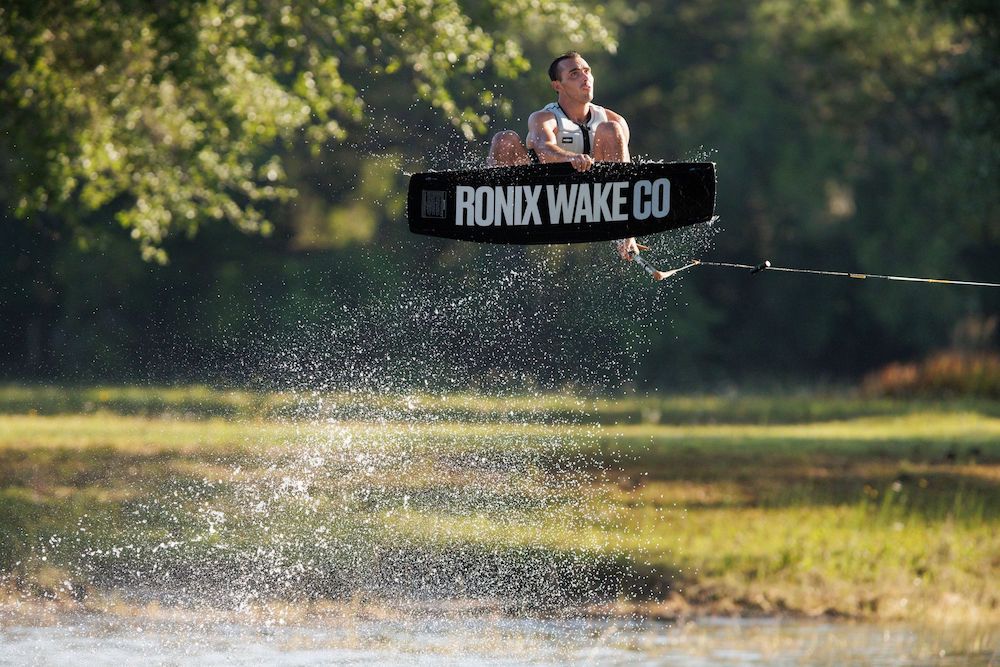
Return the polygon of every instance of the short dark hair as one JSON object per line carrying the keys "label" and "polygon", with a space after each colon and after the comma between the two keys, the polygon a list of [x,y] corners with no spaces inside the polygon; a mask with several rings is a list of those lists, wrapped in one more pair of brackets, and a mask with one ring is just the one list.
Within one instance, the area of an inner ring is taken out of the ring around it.
{"label": "short dark hair", "polygon": [[548,74],[551,81],[559,81],[559,64],[564,60],[577,57],[583,58],[580,53],[573,51],[569,51],[559,56],[553,60],[548,69]]}

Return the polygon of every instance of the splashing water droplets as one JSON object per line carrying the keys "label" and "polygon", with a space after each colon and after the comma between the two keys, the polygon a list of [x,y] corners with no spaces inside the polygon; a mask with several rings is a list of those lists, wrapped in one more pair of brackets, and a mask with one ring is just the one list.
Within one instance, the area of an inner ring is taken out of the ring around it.
{"label": "splashing water droplets", "polygon": [[[337,304],[260,345],[249,357],[263,360],[251,372],[261,385],[291,393],[294,400],[277,421],[260,424],[261,435],[250,442],[227,442],[223,454],[165,458],[169,473],[161,487],[140,489],[117,509],[81,518],[75,538],[86,546],[71,552],[63,535],[52,535],[36,551],[41,562],[54,555],[73,575],[59,584],[67,596],[104,590],[133,605],[160,604],[261,615],[264,627],[284,626],[290,607],[317,608],[318,601],[399,610],[402,600],[423,624],[447,617],[442,607],[471,602],[510,615],[577,611],[623,596],[633,576],[618,532],[601,529],[616,517],[597,480],[618,462],[598,450],[599,431],[584,424],[586,401],[568,395],[623,386],[632,379],[637,355],[646,348],[642,333],[650,288],[639,270],[619,261],[604,243],[581,248],[459,247],[450,243],[429,251],[444,268],[432,277],[419,267],[399,267],[402,278],[379,287],[377,297],[360,304]],[[702,226],[652,238],[650,255],[666,265],[708,246],[717,230]],[[553,390],[566,396],[559,405],[548,409],[540,400]],[[480,162],[478,149],[474,160],[470,150],[458,164]],[[440,153],[455,168],[453,146]]]}

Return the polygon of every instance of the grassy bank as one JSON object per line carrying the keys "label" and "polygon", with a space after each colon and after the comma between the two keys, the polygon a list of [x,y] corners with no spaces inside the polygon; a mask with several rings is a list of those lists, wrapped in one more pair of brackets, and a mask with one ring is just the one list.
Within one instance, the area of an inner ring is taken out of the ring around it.
{"label": "grassy bank", "polygon": [[798,392],[779,396],[747,395],[683,395],[629,397],[618,399],[550,394],[538,396],[520,395],[497,397],[463,394],[383,394],[321,393],[306,391],[265,393],[194,386],[163,388],[110,386],[71,388],[44,386],[0,385],[0,414],[30,414],[47,415],[110,413],[121,415],[168,417],[187,419],[364,419],[444,420],[467,423],[505,421],[593,423],[606,424],[788,424],[843,419],[866,416],[896,416],[921,413],[965,411],[1000,417],[1000,402],[981,399],[915,399],[869,398],[847,393]]}
{"label": "grassy bank", "polygon": [[198,591],[225,590],[238,597],[344,596],[360,587],[380,594],[503,596],[528,606],[597,602],[587,591],[626,591],[618,606],[671,617],[696,612],[828,614],[870,618],[1000,622],[998,594],[987,584],[1000,576],[1000,422],[994,405],[862,401],[852,397],[663,398],[620,402],[563,398],[393,397],[262,395],[186,390],[89,389],[78,392],[9,388],[0,395],[0,558],[10,587],[42,595],[81,598],[104,589],[160,587],[176,591],[178,601]]}

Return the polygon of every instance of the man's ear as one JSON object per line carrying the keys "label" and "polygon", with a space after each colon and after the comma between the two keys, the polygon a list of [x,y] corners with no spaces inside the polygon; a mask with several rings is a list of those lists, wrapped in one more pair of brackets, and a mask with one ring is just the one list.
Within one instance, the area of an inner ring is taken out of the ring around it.
{"label": "man's ear", "polygon": [[551,86],[557,93],[560,92],[561,83],[558,81],[550,81]]}

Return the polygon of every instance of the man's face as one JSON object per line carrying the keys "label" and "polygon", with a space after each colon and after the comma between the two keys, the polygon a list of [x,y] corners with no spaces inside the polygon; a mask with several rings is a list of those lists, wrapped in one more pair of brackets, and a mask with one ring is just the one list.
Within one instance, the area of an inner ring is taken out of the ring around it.
{"label": "man's face", "polygon": [[594,78],[588,63],[582,57],[572,57],[559,62],[559,80],[552,83],[556,91],[574,101],[581,102],[590,102],[593,98]]}

